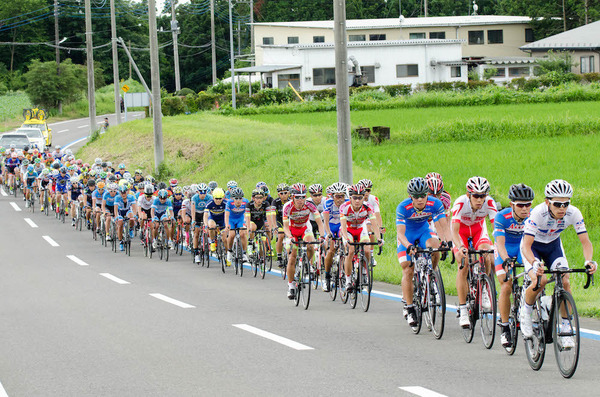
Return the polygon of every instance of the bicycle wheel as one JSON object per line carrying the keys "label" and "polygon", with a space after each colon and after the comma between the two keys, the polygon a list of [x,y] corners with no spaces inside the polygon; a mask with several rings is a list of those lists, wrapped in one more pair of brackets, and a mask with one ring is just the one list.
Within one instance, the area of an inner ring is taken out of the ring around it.
{"label": "bicycle wheel", "polygon": [[517,344],[518,340],[518,329],[519,313],[520,297],[517,295],[513,295],[513,303],[512,303],[509,315],[509,330],[512,342],[511,346],[505,348],[506,353],[509,355],[513,355],[516,349]]}
{"label": "bicycle wheel", "polygon": [[208,236],[204,231],[203,233],[203,241],[202,245],[203,247],[203,260],[205,263],[207,268],[211,267],[210,266],[210,246]]}
{"label": "bicycle wheel", "polygon": [[[484,274],[480,281],[480,287],[479,294],[480,298],[479,311],[480,328],[484,346],[488,349],[492,348],[495,338],[496,328],[497,308],[495,292],[495,289],[492,285],[493,282],[488,274]],[[489,307],[484,307],[483,303],[484,301],[484,294],[487,294],[490,303]]]}
{"label": "bicycle wheel", "polygon": [[285,280],[287,275],[288,256],[287,252],[284,247],[282,254],[282,260],[283,268],[279,269],[281,270],[281,276],[283,280]]}
{"label": "bicycle wheel", "polygon": [[330,272],[331,278],[329,282],[329,294],[332,301],[336,300],[339,281],[338,276],[337,278],[338,272],[338,259],[334,256],[332,263],[332,267],[331,265]]}
{"label": "bicycle wheel", "polygon": [[554,312],[552,330],[555,355],[560,373],[563,377],[568,378],[572,377],[576,370],[578,363],[580,344],[580,332],[578,315],[575,303],[571,294],[563,290],[556,300],[554,307]]}
{"label": "bicycle wheel", "polygon": [[531,338],[524,340],[527,359],[532,369],[537,371],[541,368],[543,363],[546,349],[545,348],[545,335],[544,322],[542,316],[542,310],[540,304],[540,299],[538,298],[533,306],[532,317],[532,322],[533,334]]}
{"label": "bicycle wheel", "polygon": [[167,228],[163,227],[162,234],[162,239],[161,237],[162,243],[162,247],[164,251],[165,261],[168,261],[169,259],[169,251],[170,251],[168,243],[169,242],[166,229]]}
{"label": "bicycle wheel", "polygon": [[294,283],[296,286],[295,305],[298,306],[300,302],[300,296],[302,292],[302,276],[301,272],[302,266],[301,259],[296,260],[294,278]]}
{"label": "bicycle wheel", "polygon": [[[259,267],[260,265],[259,260],[260,260],[258,252],[254,251],[256,252],[253,252],[249,259],[250,262],[252,275],[256,278],[258,274]],[[256,246],[255,249],[257,248]]]}
{"label": "bicycle wheel", "polygon": [[370,263],[368,265],[364,257],[360,267],[362,274],[360,281],[360,294],[361,306],[364,312],[368,311],[370,304],[371,292],[372,288],[373,268]]}
{"label": "bicycle wheel", "polygon": [[221,265],[222,274],[223,273],[225,273],[226,262],[225,253],[223,249],[223,244],[220,238],[218,238],[217,241],[217,256]]}
{"label": "bicycle wheel", "polygon": [[421,304],[422,300],[421,287],[421,278],[419,272],[415,269],[413,277],[413,305],[415,313],[415,319],[418,325],[411,327],[412,331],[416,334],[420,332],[422,325],[422,309]]}
{"label": "bicycle wheel", "polygon": [[349,295],[346,286],[346,282],[344,268],[344,262],[340,261],[339,265],[338,274],[337,273],[339,291],[340,299],[343,304],[346,304],[348,300]]}
{"label": "bicycle wheel", "polygon": [[443,280],[439,269],[432,272],[430,278],[428,291],[429,295],[428,300],[429,307],[428,308],[433,333],[436,339],[440,339],[443,335],[445,324],[445,315],[446,309],[445,290]]}
{"label": "bicycle wheel", "polygon": [[242,255],[242,249],[241,240],[239,236],[237,239],[238,242],[237,247],[238,248],[234,251],[234,255],[238,264],[239,268],[239,274],[241,278],[243,275],[244,265]]}
{"label": "bicycle wheel", "polygon": [[259,265],[261,278],[264,279],[268,269],[267,259],[268,255],[266,244],[264,241],[261,241],[260,246],[259,253],[258,251]]}
{"label": "bicycle wheel", "polygon": [[301,297],[304,309],[307,310],[309,306],[310,302],[311,292],[311,282],[313,275],[310,268],[311,266],[309,263],[308,259],[305,255],[302,266],[302,290]]}

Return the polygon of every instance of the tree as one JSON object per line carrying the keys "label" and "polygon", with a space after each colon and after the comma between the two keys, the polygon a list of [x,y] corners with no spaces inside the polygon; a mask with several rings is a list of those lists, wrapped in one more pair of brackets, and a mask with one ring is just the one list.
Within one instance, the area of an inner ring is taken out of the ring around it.
{"label": "tree", "polygon": [[37,106],[41,106],[47,108],[57,108],[59,101],[66,103],[75,101],[81,97],[87,86],[87,76],[85,66],[73,64],[69,58],[60,63],[60,76],[56,72],[56,65],[55,61],[42,62],[38,60],[33,60],[29,67],[29,71],[24,75],[27,83],[26,91],[32,102]]}

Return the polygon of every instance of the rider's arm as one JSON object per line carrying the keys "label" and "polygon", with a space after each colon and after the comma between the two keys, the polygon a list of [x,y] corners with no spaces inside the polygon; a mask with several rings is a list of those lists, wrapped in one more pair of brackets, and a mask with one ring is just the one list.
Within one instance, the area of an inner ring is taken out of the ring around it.
{"label": "rider's arm", "polygon": [[460,227],[460,223],[458,222],[452,222],[451,225],[452,240],[454,245],[457,249],[459,249],[463,248],[463,245],[462,240],[459,233]]}
{"label": "rider's arm", "polygon": [[533,264],[536,259],[531,248],[535,238],[533,235],[525,234],[524,234],[522,239],[521,248],[522,253],[525,258],[529,263]]}
{"label": "rider's arm", "polygon": [[349,238],[347,230],[347,222],[345,217],[341,215],[340,220],[340,235],[347,241],[349,241]]}
{"label": "rider's arm", "polygon": [[409,247],[411,244],[407,239],[405,235],[406,227],[404,224],[397,224],[396,229],[397,227],[397,240],[405,247]]}
{"label": "rider's arm", "polygon": [[498,254],[502,259],[503,261],[509,258],[505,245],[505,236],[501,235],[496,235],[495,238],[495,246],[497,250]]}
{"label": "rider's arm", "polygon": [[[206,209],[205,208],[203,216],[204,220],[204,225],[208,225],[209,211],[210,210]],[[193,211],[192,214],[194,214],[195,213]],[[196,215],[192,215],[194,216]]]}
{"label": "rider's arm", "polygon": [[229,229],[229,221],[230,211],[226,209],[225,212],[224,218],[225,226],[226,229]]}
{"label": "rider's arm", "polygon": [[323,212],[324,226],[325,232],[327,236],[331,236],[332,234],[330,228],[329,222],[330,218],[328,210]]}
{"label": "rider's arm", "polygon": [[102,199],[102,203],[101,208],[102,208],[102,212],[105,212],[106,210],[106,200],[104,199]]}
{"label": "rider's arm", "polygon": [[320,235],[324,237],[325,235],[325,230],[322,219],[320,216],[315,215],[315,220],[318,226],[319,232]]}
{"label": "rider's arm", "polygon": [[284,218],[283,221],[283,227],[285,236],[291,239],[292,237],[289,226],[289,220]]}
{"label": "rider's arm", "polygon": [[448,223],[448,218],[444,217],[439,219],[437,220],[439,221],[434,222],[436,229],[436,230],[440,231],[438,232],[442,240],[448,242],[448,241],[452,241],[452,237],[449,230]]}
{"label": "rider's arm", "polygon": [[593,246],[589,238],[589,236],[587,232],[585,233],[578,234],[579,239],[582,245],[583,253],[584,258],[586,262],[588,261],[592,261],[593,255]]}
{"label": "rider's arm", "polygon": [[192,217],[191,215],[192,223],[194,223],[196,222],[195,217],[196,217],[195,212],[196,214],[196,208],[195,204],[193,200],[189,200],[191,201],[191,211]]}

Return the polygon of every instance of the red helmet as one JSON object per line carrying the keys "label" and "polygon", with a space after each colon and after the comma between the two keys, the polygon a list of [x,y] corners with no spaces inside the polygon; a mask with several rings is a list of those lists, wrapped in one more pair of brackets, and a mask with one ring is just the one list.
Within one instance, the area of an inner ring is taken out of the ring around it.
{"label": "red helmet", "polygon": [[307,189],[305,184],[301,183],[297,183],[293,185],[292,185],[290,190],[292,195],[306,195]]}
{"label": "red helmet", "polygon": [[424,179],[427,180],[432,178],[436,178],[441,180],[442,182],[443,180],[442,175],[436,172],[431,172],[427,174]]}
{"label": "red helmet", "polygon": [[436,195],[442,193],[443,191],[444,186],[442,180],[438,178],[431,177],[426,179],[427,185],[430,193]]}
{"label": "red helmet", "polygon": [[178,180],[175,178],[171,178],[169,182],[171,187],[174,187],[178,185]]}
{"label": "red helmet", "polygon": [[359,182],[358,184],[352,185],[348,188],[348,192],[351,196],[354,195],[364,195],[365,193],[365,188],[363,184]]}

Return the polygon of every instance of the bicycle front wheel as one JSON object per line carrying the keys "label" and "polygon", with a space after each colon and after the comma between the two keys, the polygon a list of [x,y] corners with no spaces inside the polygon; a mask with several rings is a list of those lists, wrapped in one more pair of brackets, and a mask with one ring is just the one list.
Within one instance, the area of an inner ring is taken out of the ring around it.
{"label": "bicycle front wheel", "polygon": [[580,344],[580,332],[578,315],[575,303],[571,294],[566,291],[562,291],[555,303],[554,307],[553,330],[554,352],[561,375],[566,378],[572,377],[576,370],[578,363]]}
{"label": "bicycle front wheel", "polygon": [[300,295],[304,309],[307,310],[309,306],[310,302],[311,292],[311,271],[309,263],[307,257],[302,261],[301,280],[301,287],[299,284],[299,291],[302,291]]}
{"label": "bicycle front wheel", "polygon": [[443,280],[439,269],[432,272],[430,279],[428,291],[429,295],[428,302],[429,306],[428,311],[430,318],[433,333],[436,339],[440,339],[443,335],[445,324],[445,315],[446,309],[445,290]]}
{"label": "bicycle front wheel", "polygon": [[366,312],[369,310],[371,294],[372,287],[373,273],[373,267],[363,258],[360,268],[361,268],[362,275],[360,279],[360,288],[359,295],[360,293],[361,306],[364,312]]}
{"label": "bicycle front wheel", "polygon": [[329,282],[329,294],[332,301],[336,300],[339,281],[338,276],[338,262],[336,258],[334,256],[332,263],[332,265],[330,271],[331,278]]}
{"label": "bicycle front wheel", "polygon": [[508,355],[513,355],[516,349],[518,338],[518,329],[519,313],[520,297],[513,294],[513,301],[509,315],[509,331],[511,336],[512,344],[504,349]]}
{"label": "bicycle front wheel", "polygon": [[525,348],[528,361],[532,369],[537,371],[541,368],[544,360],[545,352],[545,337],[544,322],[542,318],[542,312],[540,304],[540,299],[538,298],[534,305],[532,313],[532,322],[533,334],[531,338],[525,340]]}
{"label": "bicycle front wheel", "polygon": [[493,282],[488,274],[484,274],[480,282],[480,286],[479,295],[481,300],[479,306],[480,329],[484,345],[488,350],[493,346],[496,330],[497,307],[496,302],[495,289],[492,284]]}
{"label": "bicycle front wheel", "polygon": [[422,289],[421,288],[421,280],[419,272],[416,269],[413,276],[413,303],[415,319],[417,323],[416,325],[411,327],[412,331],[416,334],[420,332],[422,324],[422,309],[421,304],[422,300],[421,293]]}

